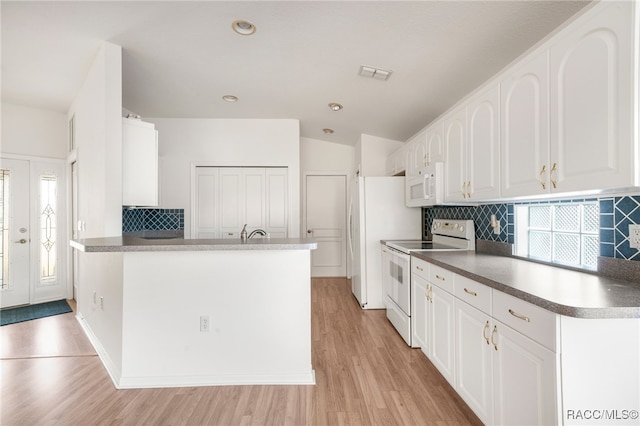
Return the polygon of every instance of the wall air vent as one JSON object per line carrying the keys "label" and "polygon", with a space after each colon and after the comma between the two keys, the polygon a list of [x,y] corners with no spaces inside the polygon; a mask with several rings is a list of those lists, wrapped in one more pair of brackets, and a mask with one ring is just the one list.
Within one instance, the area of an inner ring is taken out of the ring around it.
{"label": "wall air vent", "polygon": [[359,73],[360,76],[384,81],[388,80],[391,75],[392,71],[384,70],[373,67],[361,65]]}

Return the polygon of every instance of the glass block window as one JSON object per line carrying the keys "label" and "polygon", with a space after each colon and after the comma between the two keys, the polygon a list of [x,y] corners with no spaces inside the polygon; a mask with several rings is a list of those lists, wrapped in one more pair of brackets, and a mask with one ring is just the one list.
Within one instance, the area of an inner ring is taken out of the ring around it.
{"label": "glass block window", "polygon": [[56,218],[57,214],[57,182],[56,175],[40,175],[40,281],[41,284],[52,284],[57,282],[57,222]]}
{"label": "glass block window", "polygon": [[553,203],[548,204],[520,205],[515,205],[516,215],[515,219],[516,231],[515,243],[517,255],[524,257],[586,269],[596,270],[597,264],[597,258],[599,254],[599,205],[596,200],[589,202]]}
{"label": "glass block window", "polygon": [[2,169],[0,172],[0,256],[1,260],[0,265],[0,289],[4,290],[9,288],[9,279],[8,275],[9,271],[9,261],[8,257],[9,237],[9,193],[10,171]]}

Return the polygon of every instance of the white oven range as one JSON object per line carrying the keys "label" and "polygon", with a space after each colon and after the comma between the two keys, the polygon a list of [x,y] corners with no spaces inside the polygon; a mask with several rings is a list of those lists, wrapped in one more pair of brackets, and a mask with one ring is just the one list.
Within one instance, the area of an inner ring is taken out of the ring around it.
{"label": "white oven range", "polygon": [[438,251],[475,250],[475,228],[472,220],[458,220],[434,219],[431,227],[432,241],[409,240],[401,241],[385,241],[382,249],[383,285],[387,317],[408,345],[412,347],[411,318],[411,252],[420,251]]}

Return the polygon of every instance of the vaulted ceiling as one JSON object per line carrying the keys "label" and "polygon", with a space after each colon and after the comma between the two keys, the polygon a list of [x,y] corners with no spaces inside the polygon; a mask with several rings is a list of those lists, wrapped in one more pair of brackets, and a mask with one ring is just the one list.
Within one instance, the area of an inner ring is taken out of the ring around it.
{"label": "vaulted ceiling", "polygon": [[[101,42],[105,40],[123,47],[123,107],[144,117],[209,118],[299,118],[302,136],[353,145],[361,133],[404,141],[583,8],[588,1],[370,1],[156,1],[1,1],[2,101],[66,113]],[[387,81],[358,76],[361,65],[392,71]],[[236,18],[251,21],[257,29],[254,35],[239,35],[231,29]],[[340,112],[331,111],[327,105],[333,101],[345,106]],[[222,95],[237,95],[238,102],[224,102]],[[324,134],[323,128],[333,128],[334,134]]]}

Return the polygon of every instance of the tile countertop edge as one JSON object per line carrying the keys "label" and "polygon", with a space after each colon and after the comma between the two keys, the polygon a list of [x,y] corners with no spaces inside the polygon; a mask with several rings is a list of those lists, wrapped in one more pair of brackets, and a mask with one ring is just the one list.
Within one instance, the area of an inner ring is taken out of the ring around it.
{"label": "tile countertop edge", "polygon": [[[552,301],[540,296],[501,282],[497,281],[486,275],[480,275],[466,270],[456,265],[456,258],[449,262],[431,257],[429,253],[415,252],[411,254],[420,259],[433,264],[502,292],[557,314],[570,317],[589,319],[607,319],[640,318],[640,306],[609,306],[587,307],[573,306]],[[508,259],[512,261],[530,263],[525,260],[482,254],[497,259]],[[626,283],[635,292],[640,296],[640,285],[632,283]],[[625,284],[624,282],[601,277],[605,281],[613,281]],[[552,266],[545,265],[545,267],[555,269],[562,269]]]}
{"label": "tile countertop edge", "polygon": [[188,240],[180,239],[147,239],[132,237],[108,237],[106,238],[97,238],[70,240],[71,247],[86,253],[135,252],[195,251],[232,251],[255,250],[313,250],[317,248],[317,241],[295,238],[273,239],[257,239],[244,242],[239,240],[211,239],[192,239]]}

